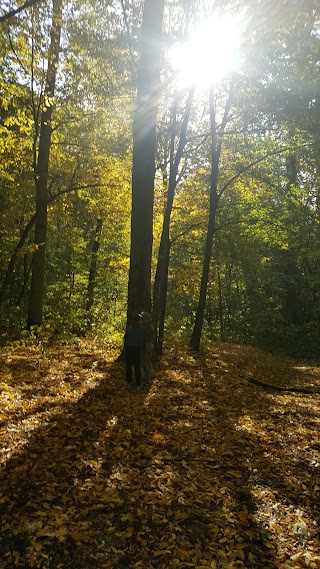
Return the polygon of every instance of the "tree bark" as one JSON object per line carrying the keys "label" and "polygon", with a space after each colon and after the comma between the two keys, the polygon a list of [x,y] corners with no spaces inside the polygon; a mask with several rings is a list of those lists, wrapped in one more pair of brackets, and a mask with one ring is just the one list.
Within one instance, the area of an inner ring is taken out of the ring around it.
{"label": "tree bark", "polygon": [[36,212],[34,242],[34,250],[32,262],[32,272],[27,325],[28,330],[33,325],[41,326],[43,317],[43,307],[45,276],[45,267],[47,232],[48,175],[52,130],[53,96],[54,96],[60,48],[62,9],[62,0],[53,0],[53,5],[51,34],[44,97],[44,106],[41,115],[40,135],[39,140],[38,158],[35,173],[36,205]]}
{"label": "tree bark", "polygon": [[153,230],[153,213],[156,139],[156,128],[158,105],[160,94],[160,62],[161,38],[164,4],[164,0],[145,0],[142,28],[141,43],[141,53],[137,79],[137,96],[133,127],[132,199],[130,264],[128,288],[128,319],[134,312],[144,310],[151,312],[151,269]]}

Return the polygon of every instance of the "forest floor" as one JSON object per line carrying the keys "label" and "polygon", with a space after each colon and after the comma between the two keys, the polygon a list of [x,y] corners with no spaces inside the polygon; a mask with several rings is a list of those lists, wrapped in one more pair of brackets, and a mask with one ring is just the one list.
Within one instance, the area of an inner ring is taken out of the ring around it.
{"label": "forest floor", "polygon": [[284,387],[320,390],[320,368],[271,355],[258,349],[213,342],[201,356],[193,356],[181,347],[172,345],[156,368],[154,380],[150,390],[129,391],[124,380],[124,365],[115,361],[115,355],[82,340],[79,344],[54,346],[11,344],[0,351],[0,423],[1,445],[0,502],[1,529],[0,538],[0,568],[83,569],[257,569],[320,568],[319,522],[320,518],[320,395],[269,389],[250,383],[250,379]]}

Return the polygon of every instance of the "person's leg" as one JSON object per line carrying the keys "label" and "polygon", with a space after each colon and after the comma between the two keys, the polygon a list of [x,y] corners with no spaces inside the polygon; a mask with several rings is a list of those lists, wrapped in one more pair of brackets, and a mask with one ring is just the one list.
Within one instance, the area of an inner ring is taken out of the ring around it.
{"label": "person's leg", "polygon": [[141,357],[140,348],[136,348],[134,352],[134,356],[133,363],[135,374],[135,380],[137,385],[141,385],[142,381],[141,374]]}
{"label": "person's leg", "polygon": [[145,364],[146,370],[146,381],[150,383],[151,383],[152,377],[152,359],[153,345],[151,344],[147,344],[146,347],[145,351],[146,353],[146,360]]}
{"label": "person's leg", "polygon": [[143,348],[141,352],[141,365],[143,372],[144,376],[144,380],[147,381],[148,372],[147,367],[147,357],[146,348]]}

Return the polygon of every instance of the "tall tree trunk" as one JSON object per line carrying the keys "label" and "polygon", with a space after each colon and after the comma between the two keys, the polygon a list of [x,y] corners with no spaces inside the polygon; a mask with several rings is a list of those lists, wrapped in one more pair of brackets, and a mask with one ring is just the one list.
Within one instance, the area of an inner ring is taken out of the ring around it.
{"label": "tall tree trunk", "polygon": [[160,355],[162,354],[167,292],[169,263],[170,257],[170,222],[175,191],[178,181],[178,172],[180,164],[187,141],[187,130],[194,94],[194,89],[191,89],[187,100],[185,112],[183,118],[178,146],[176,154],[174,152],[176,134],[176,103],[173,107],[170,148],[170,168],[167,198],[159,249],[153,292],[153,324],[155,331],[155,351]]}
{"label": "tall tree trunk", "polygon": [[45,267],[47,231],[48,176],[49,160],[51,146],[53,101],[54,96],[60,48],[62,9],[62,0],[53,0],[52,20],[50,41],[44,98],[44,104],[41,116],[38,156],[35,172],[36,206],[35,235],[34,233],[34,250],[32,262],[32,272],[27,325],[27,329],[34,325],[41,326],[43,317],[43,306],[45,275]]}
{"label": "tall tree trunk", "polygon": [[220,196],[217,189],[219,165],[222,143],[222,137],[224,128],[226,124],[231,103],[230,96],[225,111],[222,128],[220,130],[220,136],[218,137],[216,126],[215,101],[213,88],[211,87],[209,97],[210,120],[211,142],[211,169],[210,192],[210,200],[208,224],[201,281],[195,322],[190,341],[190,347],[198,352],[200,345],[206,301],[207,290],[209,277],[210,265],[213,241],[215,230],[216,215]]}
{"label": "tall tree trunk", "polygon": [[132,197],[130,263],[128,289],[128,318],[133,312],[143,310],[151,311],[151,270],[153,226],[154,179],[155,175],[156,126],[160,89],[160,62],[161,38],[164,4],[164,0],[145,0],[141,39],[141,53],[137,79],[137,97],[133,127]]}
{"label": "tall tree trunk", "polygon": [[100,239],[102,228],[103,220],[99,218],[96,225],[95,232],[94,240],[92,245],[91,254],[91,260],[89,274],[87,293],[87,298],[86,309],[88,313],[89,320],[91,320],[91,316],[90,313],[93,305],[94,299],[94,292],[96,276],[97,268],[97,262],[98,252],[100,245]]}

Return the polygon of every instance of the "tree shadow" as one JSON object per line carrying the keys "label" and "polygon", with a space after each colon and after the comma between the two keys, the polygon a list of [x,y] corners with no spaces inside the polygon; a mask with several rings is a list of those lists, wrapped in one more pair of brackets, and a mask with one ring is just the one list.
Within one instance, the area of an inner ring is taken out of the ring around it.
{"label": "tree shadow", "polygon": [[[210,555],[222,566],[228,560],[238,564],[245,563],[246,568],[275,567],[300,549],[301,544],[294,534],[293,527],[306,514],[310,520],[308,541],[311,545],[316,538],[316,525],[319,515],[315,470],[309,459],[301,460],[301,448],[297,454],[293,435],[299,433],[301,421],[306,417],[310,426],[310,397],[304,396],[268,394],[238,378],[237,370],[233,370],[232,354],[225,358],[206,364],[202,357],[198,362],[189,356],[174,359],[170,371],[166,365],[162,371],[163,385],[168,392],[163,408],[155,401],[154,412],[163,415],[162,431],[158,434],[159,446],[165,440],[166,455],[161,449],[153,463],[156,468],[166,471],[170,481],[169,503],[177,502],[182,521],[174,526],[178,528],[179,544],[175,540],[175,547],[183,551],[198,547],[199,563],[209,560],[205,547],[210,548],[208,542],[215,538],[217,553]],[[275,504],[286,521],[281,528],[272,509]],[[189,469],[190,486],[189,491],[180,487],[181,480],[185,480]],[[291,432],[287,433],[288,427],[287,407],[290,408]],[[158,515],[168,519],[168,508],[163,509]],[[304,406],[303,411],[295,409],[302,401]],[[201,397],[201,407],[196,411],[198,397]],[[155,548],[162,549],[160,538]],[[199,500],[191,498],[191,494],[199,496]],[[171,464],[171,475],[167,470]],[[206,501],[206,509],[201,506]],[[221,546],[226,541],[227,547]]]}
{"label": "tree shadow", "polygon": [[[81,520],[81,512],[86,510],[84,498],[88,492],[95,494],[92,489],[97,479],[107,480],[114,465],[114,458],[120,450],[120,442],[122,435],[122,423],[131,422],[133,397],[136,413],[143,404],[145,393],[129,393],[122,376],[122,372],[115,364],[109,364],[95,386],[86,390],[80,399],[60,405],[62,409],[43,425],[37,427],[30,433],[23,449],[13,452],[11,457],[2,467],[0,477],[1,501],[0,506],[3,523],[0,541],[0,552],[3,558],[8,560],[5,567],[31,567],[35,562],[35,553],[34,546],[37,542],[39,557],[44,562],[46,548],[52,558],[48,566],[56,567],[54,559],[58,551],[63,558],[68,543],[71,550],[71,557],[78,567],[87,567],[96,566],[96,560],[76,546]],[[111,501],[115,491],[111,487],[108,489],[100,488],[93,498],[98,503]]]}
{"label": "tree shadow", "polygon": [[[166,482],[161,489],[160,496],[164,496],[164,504],[157,508],[158,516],[174,526],[174,538],[173,542],[167,537],[167,542],[176,551],[181,563],[191,561],[197,566],[208,562],[208,568],[214,559],[218,568],[234,561],[235,566],[276,568],[274,551],[263,540],[263,536],[252,515],[256,508],[251,495],[245,484],[239,485],[239,477],[246,479],[248,472],[242,463],[240,451],[232,437],[226,435],[222,422],[223,412],[217,403],[210,400],[211,395],[205,380],[198,368],[188,364],[180,366],[174,365],[177,378],[172,378],[170,369],[163,372],[163,382],[168,392],[161,411],[164,418],[159,435],[159,450],[153,461],[154,468],[162,471],[158,478],[164,477]],[[162,536],[157,537],[150,535],[149,540],[155,550],[163,548]],[[154,411],[160,412],[159,399],[154,404]],[[212,414],[214,418],[207,422],[207,418]],[[158,489],[156,475],[153,482]],[[163,561],[159,562],[159,567],[164,567]],[[152,509],[150,515],[152,521]]]}

